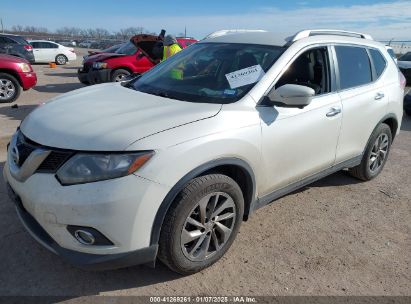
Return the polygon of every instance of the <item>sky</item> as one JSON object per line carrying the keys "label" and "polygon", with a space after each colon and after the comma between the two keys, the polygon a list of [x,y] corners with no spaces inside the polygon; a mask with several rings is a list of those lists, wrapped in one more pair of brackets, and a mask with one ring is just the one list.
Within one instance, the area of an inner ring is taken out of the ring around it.
{"label": "sky", "polygon": [[290,35],[302,29],[313,28],[331,28],[351,30],[368,33],[380,40],[388,40],[393,38],[397,40],[411,40],[411,0],[396,0],[392,1],[384,0],[299,0],[295,1],[287,0],[278,1],[272,0],[175,0],[171,1],[103,0],[70,0],[66,1],[46,0],[0,0],[0,15],[6,28],[10,28],[14,25],[30,25],[44,27],[53,30],[65,26],[72,26],[84,28],[105,28],[111,31],[116,31],[122,28],[141,26],[152,32],[159,32],[163,27],[169,33],[177,34],[183,33],[186,26],[188,35],[199,39],[216,30],[225,29],[264,29],[284,35]]}

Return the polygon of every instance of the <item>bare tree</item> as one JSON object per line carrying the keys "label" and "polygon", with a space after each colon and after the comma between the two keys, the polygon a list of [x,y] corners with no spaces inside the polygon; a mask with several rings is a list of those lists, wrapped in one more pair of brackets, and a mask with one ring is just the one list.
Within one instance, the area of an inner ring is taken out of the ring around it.
{"label": "bare tree", "polygon": [[142,27],[130,27],[128,28],[120,29],[119,32],[115,33],[115,35],[123,40],[125,40],[135,35],[144,33],[148,32]]}

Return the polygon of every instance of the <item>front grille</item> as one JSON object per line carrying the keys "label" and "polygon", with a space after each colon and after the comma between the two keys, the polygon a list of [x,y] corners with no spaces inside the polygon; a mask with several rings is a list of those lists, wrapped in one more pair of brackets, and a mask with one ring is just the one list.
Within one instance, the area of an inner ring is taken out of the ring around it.
{"label": "front grille", "polygon": [[20,132],[17,138],[16,145],[17,150],[18,148],[19,156],[19,161],[17,164],[20,168],[23,164],[29,156],[29,155],[38,147],[28,142],[22,133]]}
{"label": "front grille", "polygon": [[21,166],[26,160],[33,151],[40,148],[47,150],[51,150],[51,152],[48,156],[40,165],[37,169],[35,173],[54,173],[73,155],[72,151],[65,150],[47,147],[43,146],[32,141],[19,132],[16,145],[19,152],[19,166]]}
{"label": "front grille", "polygon": [[49,155],[42,163],[39,167],[36,172],[42,173],[41,172],[45,173],[49,172],[53,173],[57,171],[68,159],[72,154],[72,152],[60,151],[52,151]]}
{"label": "front grille", "polygon": [[88,63],[86,65],[86,62],[83,66],[83,72],[87,73],[92,67],[92,64]]}

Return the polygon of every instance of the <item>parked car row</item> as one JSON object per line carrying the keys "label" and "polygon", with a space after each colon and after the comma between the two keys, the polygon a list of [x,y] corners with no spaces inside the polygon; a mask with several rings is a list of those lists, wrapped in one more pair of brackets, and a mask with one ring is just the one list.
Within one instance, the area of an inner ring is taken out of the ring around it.
{"label": "parked car row", "polygon": [[64,46],[58,43],[46,40],[34,40],[26,41],[22,36],[7,34],[0,34],[0,54],[6,54],[26,59],[30,63],[42,63],[55,62],[60,65],[66,64],[67,62],[76,60],[76,55],[73,48]]}
{"label": "parked car row", "polygon": [[[123,80],[128,76],[132,74],[141,74],[149,70],[153,67],[160,61],[160,57],[153,51],[155,46],[159,41],[159,36],[143,34],[132,36],[129,42],[114,46],[104,51],[98,52],[94,52],[84,58],[83,67],[78,70],[78,77],[81,83],[88,85],[109,82],[118,82]],[[176,38],[181,48],[185,48],[198,41],[192,38]]]}

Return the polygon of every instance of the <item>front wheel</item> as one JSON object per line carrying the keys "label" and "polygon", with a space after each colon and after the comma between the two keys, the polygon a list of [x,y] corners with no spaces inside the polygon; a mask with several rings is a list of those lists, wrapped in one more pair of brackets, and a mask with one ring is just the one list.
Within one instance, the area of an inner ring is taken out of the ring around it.
{"label": "front wheel", "polygon": [[4,73],[0,73],[0,103],[10,103],[16,100],[20,94],[21,90],[20,85],[17,79],[11,75],[9,74]]}
{"label": "front wheel", "polygon": [[241,189],[235,181],[227,176],[219,174],[211,174],[192,179],[185,187],[177,197],[167,214],[160,234],[159,251],[159,259],[172,270],[181,274],[189,274],[197,272],[212,265],[222,257],[229,248],[234,240],[241,224],[244,210],[244,200]]}
{"label": "front wheel", "polygon": [[357,178],[365,181],[370,180],[376,177],[382,170],[387,160],[391,145],[392,141],[392,135],[390,127],[386,124],[382,123],[374,130],[370,138],[361,162],[359,166],[349,169],[351,175]]}
{"label": "front wheel", "polygon": [[122,69],[118,69],[114,71],[113,72],[111,76],[111,82],[119,82],[123,81],[126,77],[130,75],[130,72],[126,70]]}

